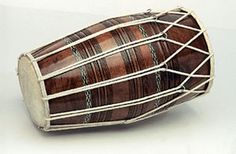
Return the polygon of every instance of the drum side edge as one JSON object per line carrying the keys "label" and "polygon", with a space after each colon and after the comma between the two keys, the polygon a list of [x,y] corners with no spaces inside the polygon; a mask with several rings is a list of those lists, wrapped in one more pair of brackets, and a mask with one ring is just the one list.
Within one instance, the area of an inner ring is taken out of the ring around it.
{"label": "drum side edge", "polygon": [[35,125],[43,130],[46,126],[46,116],[45,103],[42,99],[42,93],[40,85],[38,81],[38,77],[35,69],[31,62],[29,57],[25,54],[24,54],[19,57],[18,66],[18,77],[23,97],[23,100],[26,106],[31,118]]}
{"label": "drum side edge", "polygon": [[[210,75],[213,79],[214,78],[215,72],[215,62],[214,55],[211,43],[210,42],[209,36],[206,30],[203,34],[204,37],[208,48],[209,54],[213,54],[213,55],[210,59]],[[201,29],[206,29],[205,27],[199,18],[194,11],[191,10],[191,14],[190,14],[196,21],[200,28]],[[202,95],[201,96],[203,96],[205,94],[209,93],[210,90],[212,86],[213,82],[213,80],[211,80],[208,84],[207,89],[206,87],[206,92]],[[188,12],[190,12],[190,10],[186,8],[182,7],[181,6],[181,10]]]}

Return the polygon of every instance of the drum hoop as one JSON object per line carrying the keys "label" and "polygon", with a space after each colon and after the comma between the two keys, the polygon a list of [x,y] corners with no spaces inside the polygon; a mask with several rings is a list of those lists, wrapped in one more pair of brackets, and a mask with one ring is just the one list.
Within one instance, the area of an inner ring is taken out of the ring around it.
{"label": "drum hoop", "polygon": [[[40,126],[40,129],[42,129],[46,130],[50,128],[50,121],[47,121],[46,119],[50,117],[50,112],[49,112],[50,110],[49,105],[49,101],[45,100],[42,99],[42,101],[44,104],[45,112],[44,112],[45,114],[43,118],[45,118],[46,123],[45,122],[45,126]],[[39,79],[42,75],[39,67],[37,62],[32,60],[35,58],[30,54],[32,53],[26,53],[21,56],[27,56],[29,58],[32,65],[35,71],[38,78],[38,81]],[[41,87],[40,91],[41,90],[42,97],[46,97],[47,95],[45,84],[44,82],[38,82],[39,84],[40,89]],[[20,56],[19,58],[21,58]]]}
{"label": "drum hoop", "polygon": [[[203,34],[205,39],[206,43],[207,44],[209,53],[213,55],[210,59],[210,76],[213,77],[215,76],[215,59],[213,51],[213,48],[210,42],[210,39],[208,34],[206,30]],[[191,14],[196,21],[197,23],[200,27],[200,29],[206,29],[206,28],[202,22],[199,18],[194,11],[191,11]],[[205,94],[209,93],[210,90],[213,84],[213,80],[211,81],[210,81],[206,90],[206,93]],[[189,9],[182,7],[181,9],[184,11],[189,11]]]}

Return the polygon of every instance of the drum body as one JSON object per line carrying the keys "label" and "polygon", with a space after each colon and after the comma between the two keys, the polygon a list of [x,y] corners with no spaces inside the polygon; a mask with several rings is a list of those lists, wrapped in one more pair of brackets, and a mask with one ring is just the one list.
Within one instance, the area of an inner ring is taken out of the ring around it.
{"label": "drum body", "polygon": [[109,19],[96,24],[58,40],[28,53],[23,54],[19,59],[18,72],[21,87],[25,103],[35,124],[46,131],[70,129],[118,124],[125,124],[134,122],[148,118],[167,110],[171,107],[201,95],[209,91],[213,77],[213,56],[205,30],[192,12],[181,8],[171,10],[162,12],[148,12]]}

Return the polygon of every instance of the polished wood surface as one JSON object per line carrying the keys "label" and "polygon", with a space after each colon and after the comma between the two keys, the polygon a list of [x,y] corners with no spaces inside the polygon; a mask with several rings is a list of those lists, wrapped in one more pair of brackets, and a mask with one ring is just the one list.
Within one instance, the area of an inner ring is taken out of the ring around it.
{"label": "polished wood surface", "polygon": [[[49,79],[45,80],[45,86],[48,95],[80,87],[102,81],[110,79],[128,74],[151,67],[162,62],[175,52],[180,46],[164,41],[160,41],[137,47],[106,57],[86,65],[56,76]],[[157,76],[160,80],[160,87],[159,91],[163,91],[177,86],[187,77],[167,72],[161,72],[115,84],[83,92],[49,100],[50,113],[57,113],[82,109],[86,109],[86,95],[90,95],[91,102],[93,107],[117,103],[144,97],[158,92]],[[55,54],[43,59],[38,62],[42,76],[65,67],[78,61],[78,54],[83,59],[108,50],[126,43],[157,34],[163,31],[169,25],[157,23],[147,23],[143,24],[121,28],[103,34]],[[89,35],[117,24],[144,18],[150,16],[150,14],[134,14],[134,15],[119,17],[106,20],[77,32],[34,51],[32,55],[36,58],[64,46],[69,43],[85,37]],[[149,102],[144,104],[91,114],[90,122],[113,121],[115,120],[129,119],[145,113],[170,100],[181,94],[177,94]],[[185,47],[180,53],[167,63],[168,68],[188,73],[190,73],[208,56]],[[186,43],[190,39],[195,36],[197,32],[183,28],[173,26],[167,33],[167,37],[182,43]],[[85,115],[51,121],[51,125],[84,123]],[[202,35],[189,45],[208,51],[206,41]],[[200,28],[195,19],[190,15],[178,23],[196,28]],[[192,78],[185,84],[185,88],[190,89],[207,79],[201,78]],[[182,16],[180,15],[167,13],[158,18],[161,20],[173,22]],[[210,62],[206,62],[196,73],[201,74],[210,75]],[[164,110],[174,105],[193,98],[200,94],[191,94],[161,110]],[[206,90],[207,84],[197,90]],[[83,75],[82,71],[86,72]],[[85,83],[83,78],[86,78]]]}

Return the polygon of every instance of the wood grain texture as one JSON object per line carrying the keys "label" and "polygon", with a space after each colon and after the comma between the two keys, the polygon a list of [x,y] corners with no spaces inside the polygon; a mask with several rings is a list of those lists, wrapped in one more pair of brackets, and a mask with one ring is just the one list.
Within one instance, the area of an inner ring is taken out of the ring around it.
{"label": "wood grain texture", "polygon": [[[91,84],[121,76],[149,68],[162,62],[175,52],[180,46],[164,41],[159,41],[153,43],[136,47],[101,59],[86,65],[56,76],[49,79],[45,80],[45,86],[48,95],[57,93]],[[90,95],[92,106],[93,107],[117,103],[140,98],[178,86],[186,77],[168,72],[160,72],[123,82],[103,87],[98,88],[83,92],[49,100],[50,113],[57,113],[83,109],[87,108],[86,101],[86,95]],[[78,55],[84,59],[126,43],[157,34],[163,31],[169,25],[157,23],[146,23],[138,25],[121,28],[103,34],[55,54],[43,59],[38,62],[42,75],[44,75],[65,67],[78,61]],[[67,40],[73,42],[77,40],[99,31],[118,24],[138,19],[141,19],[150,16],[147,14],[137,14],[109,19],[84,29],[36,50],[32,55],[36,58],[68,44]],[[163,104],[181,94],[176,94],[150,102],[144,104],[91,114],[90,122],[112,121],[117,120],[128,119],[136,117],[153,109],[158,105]],[[185,48],[180,53],[167,63],[169,69],[190,73],[207,57],[205,55],[187,48]],[[167,37],[182,43],[186,43],[190,39],[195,36],[197,32],[174,26],[167,32]],[[71,124],[84,123],[85,115],[51,121],[51,125],[66,124]],[[190,45],[206,51],[209,51],[203,35],[194,40]],[[193,17],[189,15],[179,23],[185,25],[190,26],[195,28],[199,28],[199,26]],[[207,79],[201,78],[191,78],[185,85],[185,89],[190,89]],[[173,22],[182,16],[180,15],[166,13],[158,19],[165,21]],[[197,72],[198,74],[210,75],[210,62],[206,62]],[[164,108],[163,110],[177,104],[197,96],[197,94],[191,94],[178,101]],[[197,90],[206,90],[207,84]],[[160,89],[158,89],[158,76],[160,79]],[[83,78],[87,78],[87,83],[84,83]]]}

